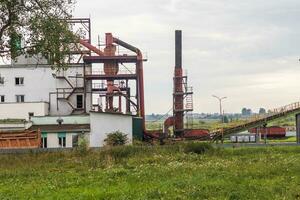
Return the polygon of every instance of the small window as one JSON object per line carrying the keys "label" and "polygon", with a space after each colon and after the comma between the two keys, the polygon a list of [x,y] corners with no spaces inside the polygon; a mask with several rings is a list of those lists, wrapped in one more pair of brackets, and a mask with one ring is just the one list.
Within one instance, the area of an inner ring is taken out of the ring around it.
{"label": "small window", "polygon": [[41,138],[41,148],[47,148],[47,137],[43,137],[45,138]]}
{"label": "small window", "polygon": [[15,80],[15,85],[24,85],[24,77],[16,77]]}
{"label": "small window", "polygon": [[42,131],[41,138],[41,148],[47,148],[47,133],[43,132]]}
{"label": "small window", "polygon": [[66,147],[66,133],[58,133],[58,143],[59,147],[63,148]]}
{"label": "small window", "polygon": [[17,103],[21,103],[25,101],[25,96],[23,95],[16,95],[16,101]]}
{"label": "small window", "polygon": [[77,95],[76,100],[77,100],[76,107],[80,109],[83,108],[83,95]]}
{"label": "small window", "polygon": [[79,136],[77,135],[72,135],[72,147],[77,147],[78,145]]}
{"label": "small window", "polygon": [[4,95],[0,95],[0,103],[4,103],[5,101],[5,96]]}
{"label": "small window", "polygon": [[29,117],[30,118],[34,116],[34,112],[30,112],[28,113]]}
{"label": "small window", "polygon": [[4,77],[1,77],[0,75],[0,85],[4,85]]}

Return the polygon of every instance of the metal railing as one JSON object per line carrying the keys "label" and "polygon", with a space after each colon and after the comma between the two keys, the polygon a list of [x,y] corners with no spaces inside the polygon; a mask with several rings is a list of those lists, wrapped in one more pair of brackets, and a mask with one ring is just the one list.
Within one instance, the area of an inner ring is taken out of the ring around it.
{"label": "metal railing", "polygon": [[[85,76],[86,75],[106,75],[104,70],[86,70]],[[134,69],[129,68],[131,69],[119,69],[117,72],[117,74],[135,74],[136,72],[136,70]]]}

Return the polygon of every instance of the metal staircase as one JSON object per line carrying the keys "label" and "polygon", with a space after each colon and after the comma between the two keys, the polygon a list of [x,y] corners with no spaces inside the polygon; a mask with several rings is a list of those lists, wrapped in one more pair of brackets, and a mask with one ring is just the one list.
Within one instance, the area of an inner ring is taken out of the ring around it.
{"label": "metal staircase", "polygon": [[[84,87],[80,87],[75,84],[75,87],[72,83],[63,73],[63,75],[59,74],[61,75],[55,75],[56,80],[57,79],[60,79],[65,81],[69,87],[65,88],[57,88],[57,101],[63,101],[67,103],[70,107],[72,109],[72,113],[70,114],[74,114],[76,112],[82,112],[84,111],[84,107],[80,108],[78,108],[72,104],[71,99],[70,101],[71,96],[72,96],[77,93],[83,93]],[[76,80],[78,78],[83,78],[81,77],[75,76]],[[77,84],[77,81],[76,82]]]}
{"label": "metal staircase", "polygon": [[193,107],[193,87],[189,87],[188,85],[187,76],[183,78],[183,84],[184,96],[184,100],[185,124],[185,129],[192,129],[193,123],[193,113],[192,115]]}

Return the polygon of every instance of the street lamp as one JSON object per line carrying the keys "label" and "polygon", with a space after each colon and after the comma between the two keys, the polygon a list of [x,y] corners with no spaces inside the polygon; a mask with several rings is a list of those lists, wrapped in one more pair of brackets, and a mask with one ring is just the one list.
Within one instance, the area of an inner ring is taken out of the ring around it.
{"label": "street lamp", "polygon": [[228,98],[226,97],[219,97],[215,95],[211,95],[214,97],[218,99],[219,100],[220,112],[221,120],[222,124],[224,121],[222,109],[222,100]]}

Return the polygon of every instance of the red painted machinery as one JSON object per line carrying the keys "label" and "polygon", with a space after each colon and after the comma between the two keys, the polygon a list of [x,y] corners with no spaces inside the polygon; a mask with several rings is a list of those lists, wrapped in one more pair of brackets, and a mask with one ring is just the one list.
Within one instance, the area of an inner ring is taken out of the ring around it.
{"label": "red painted machinery", "polygon": [[[126,109],[124,113],[129,114],[136,113],[137,116],[143,118],[143,130],[145,130],[144,86],[143,69],[143,62],[146,61],[139,49],[115,37],[110,33],[106,33],[105,46],[103,50],[101,50],[89,43],[89,41],[81,40],[79,43],[91,51],[98,55],[83,56],[84,65],[89,65],[95,63],[99,63],[103,64],[103,70],[99,73],[94,73],[93,70],[88,72],[86,69],[84,76],[86,81],[104,81],[106,82],[97,87],[92,86],[92,93],[97,94],[99,98],[105,98],[105,104],[103,107],[99,106],[99,112],[122,112],[122,98],[124,98],[126,102]],[[121,65],[128,64],[128,63],[136,65],[134,71],[120,72],[118,67]],[[117,54],[117,46],[120,46],[133,53],[133,55],[123,54]],[[134,97],[131,93],[131,89],[128,82],[131,80],[135,81],[135,87],[136,91]],[[117,97],[118,101],[117,107],[114,102],[114,101]]]}

